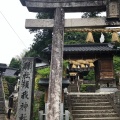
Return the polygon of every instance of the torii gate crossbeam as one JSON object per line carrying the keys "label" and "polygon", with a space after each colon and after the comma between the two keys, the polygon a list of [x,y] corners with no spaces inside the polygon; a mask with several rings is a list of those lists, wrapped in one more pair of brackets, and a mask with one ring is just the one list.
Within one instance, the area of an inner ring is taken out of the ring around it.
{"label": "torii gate crossbeam", "polygon": [[105,0],[20,0],[21,2],[24,6],[28,7],[29,11],[33,12],[44,11],[47,9],[52,10],[58,7],[60,7],[64,8],[64,11],[67,12],[78,12],[82,11],[80,12],[95,11],[105,11],[106,9],[107,1]]}

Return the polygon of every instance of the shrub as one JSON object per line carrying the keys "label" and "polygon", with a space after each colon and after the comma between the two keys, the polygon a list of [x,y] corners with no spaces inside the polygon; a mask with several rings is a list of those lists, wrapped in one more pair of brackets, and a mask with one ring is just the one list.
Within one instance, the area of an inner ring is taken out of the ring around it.
{"label": "shrub", "polygon": [[95,92],[95,84],[83,84],[81,85],[80,86],[80,92]]}

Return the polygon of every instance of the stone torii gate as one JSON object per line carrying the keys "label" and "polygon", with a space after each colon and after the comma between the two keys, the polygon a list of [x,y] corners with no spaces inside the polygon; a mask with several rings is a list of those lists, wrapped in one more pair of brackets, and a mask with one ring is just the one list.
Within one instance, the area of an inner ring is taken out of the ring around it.
{"label": "stone torii gate", "polygon": [[[120,4],[120,0],[20,0],[23,6],[26,6],[30,12],[54,11],[54,19],[48,19],[30,20],[26,20],[26,28],[38,28],[36,29],[45,28],[53,28],[53,36],[52,45],[51,64],[51,68],[49,85],[48,102],[48,110],[46,119],[49,120],[59,120],[61,119],[60,114],[61,93],[62,89],[62,67],[63,55],[64,35],[64,27],[69,28],[92,27],[96,27],[119,26],[120,24],[120,20],[119,22],[120,16],[120,9],[119,11]],[[96,18],[78,19],[64,20],[64,13],[67,12],[94,12],[92,11],[97,11],[101,12],[103,11],[107,11],[107,17],[105,18]]]}

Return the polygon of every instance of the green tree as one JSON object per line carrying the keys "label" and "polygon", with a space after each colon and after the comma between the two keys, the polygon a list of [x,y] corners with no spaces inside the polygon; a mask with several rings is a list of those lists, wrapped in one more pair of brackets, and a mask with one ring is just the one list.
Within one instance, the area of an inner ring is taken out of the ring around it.
{"label": "green tree", "polygon": [[94,11],[96,12],[84,12],[82,16],[82,18],[86,18],[95,17],[99,17],[100,12]]}
{"label": "green tree", "polygon": [[84,79],[91,80],[95,80],[95,74],[94,70],[90,70],[87,76],[84,76]]}
{"label": "green tree", "polygon": [[9,67],[15,68],[19,69],[21,65],[21,60],[19,58],[15,58],[13,57],[10,62]]}
{"label": "green tree", "polygon": [[65,40],[65,44],[80,44],[85,43],[86,38],[87,34],[88,33],[83,32],[85,33],[81,32],[66,32],[64,35],[64,40],[65,38],[64,42]]}
{"label": "green tree", "polygon": [[48,78],[49,77],[50,69],[49,67],[42,69],[38,69],[37,72],[42,78]]}
{"label": "green tree", "polygon": [[[41,56],[42,58],[43,54],[42,50],[50,44],[52,43],[52,30],[50,29],[42,29],[38,30],[32,29],[29,31],[32,33],[36,33],[34,37],[33,43],[30,48],[30,50],[26,52],[25,57],[34,57]],[[53,12],[41,12],[37,14],[36,18],[39,19],[52,19],[53,17]]]}
{"label": "green tree", "polygon": [[116,72],[120,72],[120,56],[114,56],[113,60],[114,66],[115,73]]}

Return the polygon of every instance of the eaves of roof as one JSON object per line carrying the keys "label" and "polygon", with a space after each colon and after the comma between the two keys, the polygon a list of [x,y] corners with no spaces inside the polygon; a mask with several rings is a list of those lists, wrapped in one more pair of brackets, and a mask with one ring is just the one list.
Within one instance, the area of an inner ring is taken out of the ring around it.
{"label": "eaves of roof", "polygon": [[[88,44],[71,45],[64,45],[64,53],[73,52],[113,52],[116,51],[114,52],[119,51],[120,53],[120,49],[115,48],[115,46],[113,44],[109,43],[90,43]],[[42,51],[49,54],[50,52],[51,54],[51,46],[49,46]]]}

